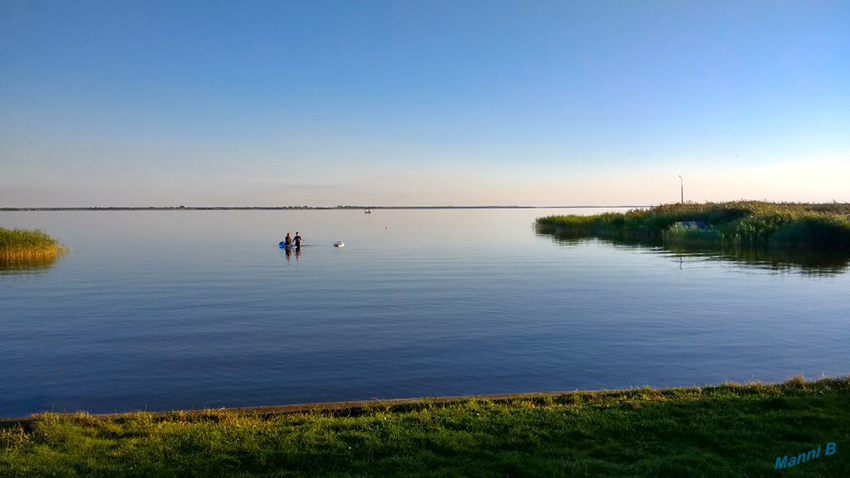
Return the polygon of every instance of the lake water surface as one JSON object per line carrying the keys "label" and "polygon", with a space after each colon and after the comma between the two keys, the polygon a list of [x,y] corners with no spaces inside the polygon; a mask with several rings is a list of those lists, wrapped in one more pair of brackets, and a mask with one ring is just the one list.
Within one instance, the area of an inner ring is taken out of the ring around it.
{"label": "lake water surface", "polygon": [[[534,233],[534,218],[553,213],[596,213],[600,210],[376,210],[370,216],[357,211],[0,212],[0,227],[42,228],[68,245],[72,252],[52,265],[28,269],[0,267],[0,417],[23,416],[43,410],[101,412],[271,405],[313,402],[446,395],[510,393],[651,386],[704,385],[727,381],[780,381],[802,372],[809,378],[850,373],[850,275],[843,266],[820,269],[733,260],[709,254],[683,254],[652,247],[616,245],[599,241],[560,242]],[[298,230],[306,240],[300,254],[287,254],[276,246],[286,232]],[[338,239],[347,243],[342,250],[330,246]]]}

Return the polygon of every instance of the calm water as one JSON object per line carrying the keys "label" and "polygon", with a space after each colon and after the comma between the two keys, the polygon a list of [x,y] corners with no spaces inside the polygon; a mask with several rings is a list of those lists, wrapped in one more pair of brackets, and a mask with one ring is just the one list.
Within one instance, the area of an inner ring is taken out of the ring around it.
{"label": "calm water", "polygon": [[[278,404],[379,398],[700,384],[749,380],[780,381],[801,371],[809,377],[850,373],[849,274],[840,268],[821,273],[792,266],[786,268],[592,241],[564,244],[534,233],[533,219],[551,210],[380,210],[369,216],[357,211],[0,212],[0,227],[44,228],[71,248],[72,253],[48,268],[0,271],[0,416],[21,416],[48,409],[100,412]],[[300,230],[308,246],[290,256],[276,246],[286,231]],[[330,247],[335,240],[345,240],[345,249]]]}

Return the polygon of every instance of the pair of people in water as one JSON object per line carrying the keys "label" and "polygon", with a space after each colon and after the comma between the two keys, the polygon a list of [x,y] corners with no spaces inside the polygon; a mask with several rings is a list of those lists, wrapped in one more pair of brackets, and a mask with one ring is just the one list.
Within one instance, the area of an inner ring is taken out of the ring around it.
{"label": "pair of people in water", "polygon": [[286,248],[292,247],[301,248],[302,237],[300,236],[300,232],[296,232],[294,237],[291,237],[291,233],[287,233],[285,238],[283,242]]}

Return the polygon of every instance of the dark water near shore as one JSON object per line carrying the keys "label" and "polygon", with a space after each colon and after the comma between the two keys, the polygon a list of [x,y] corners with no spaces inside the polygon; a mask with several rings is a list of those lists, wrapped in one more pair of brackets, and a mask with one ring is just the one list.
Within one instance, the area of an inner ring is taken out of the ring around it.
{"label": "dark water near shore", "polygon": [[[548,210],[392,210],[369,215],[348,211],[0,212],[0,226],[40,228],[60,238],[72,251],[51,266],[0,267],[0,417],[19,416],[50,409],[99,412],[261,405],[416,396],[505,393],[624,387],[685,385],[751,380],[780,381],[800,372],[812,377],[850,373],[850,274],[841,262],[797,264],[775,257],[698,254],[596,241],[559,241],[534,233],[533,220]],[[275,246],[285,232],[300,229],[308,245],[289,256]],[[330,247],[336,239],[347,242],[344,250]]]}

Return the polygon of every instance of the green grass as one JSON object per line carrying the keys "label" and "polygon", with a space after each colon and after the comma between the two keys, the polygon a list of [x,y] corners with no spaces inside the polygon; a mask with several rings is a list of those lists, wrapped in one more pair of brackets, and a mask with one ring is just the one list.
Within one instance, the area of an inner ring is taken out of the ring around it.
{"label": "green grass", "polygon": [[[789,203],[775,203],[751,201],[734,202],[697,204],[693,203],[661,205],[645,209],[636,209],[623,213],[610,213],[588,216],[550,216],[537,219],[537,224],[540,232],[576,237],[591,237],[662,240],[668,242],[722,243],[750,247],[806,248],[821,250],[850,250],[850,204],[839,203],[823,204]],[[680,227],[681,222],[699,222],[709,225],[706,230]]]}
{"label": "green grass", "polygon": [[[471,400],[440,404],[423,401],[401,406],[330,412],[264,415],[254,412],[216,411],[164,414],[137,413],[111,417],[42,415],[27,423],[8,425],[0,431],[0,477],[133,476],[145,477],[268,476],[678,476],[787,476],[850,477],[850,378],[806,382],[798,378],[783,384],[726,385],[706,388],[646,389],[517,397],[497,401]],[[830,442],[837,442],[837,452],[780,472],[773,470],[776,457],[806,452]]]}
{"label": "green grass", "polygon": [[55,239],[40,230],[8,229],[0,227],[0,262],[11,262],[48,259],[57,257],[68,250]]}

